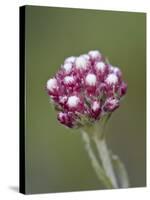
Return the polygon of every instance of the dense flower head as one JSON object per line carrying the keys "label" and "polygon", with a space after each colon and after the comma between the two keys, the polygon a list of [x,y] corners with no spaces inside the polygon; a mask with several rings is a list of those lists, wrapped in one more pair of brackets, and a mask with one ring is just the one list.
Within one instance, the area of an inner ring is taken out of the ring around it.
{"label": "dense flower head", "polygon": [[86,54],[81,55],[78,57],[72,56],[66,59],[65,59],[64,63],[54,77],[49,79],[47,82],[46,89],[58,113],[57,117],[60,122],[66,126],[71,128],[74,127],[81,127],[87,124],[91,124],[100,119],[105,115],[111,113],[120,106],[120,101],[122,97],[126,94],[127,89],[127,85],[122,79],[122,74],[121,70],[117,67],[112,66],[98,50],[94,50]]}

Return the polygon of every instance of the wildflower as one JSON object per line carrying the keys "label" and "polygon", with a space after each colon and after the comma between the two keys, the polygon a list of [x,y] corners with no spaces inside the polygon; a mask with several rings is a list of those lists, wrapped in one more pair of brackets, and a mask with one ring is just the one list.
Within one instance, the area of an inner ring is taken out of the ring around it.
{"label": "wildflower", "polygon": [[[63,64],[55,75],[47,81],[46,88],[48,94],[57,112],[57,118],[60,123],[69,128],[80,128],[91,163],[100,181],[108,188],[130,187],[127,173],[124,166],[120,160],[108,150],[104,135],[104,128],[109,117],[120,105],[121,98],[126,94],[127,89],[127,85],[122,78],[122,73],[119,68],[108,63],[107,59],[97,50],[93,50],[85,54],[83,54],[78,57],[73,56],[66,58]],[[118,170],[114,171],[112,159],[116,158]],[[93,146],[94,144],[101,162],[97,159],[97,155],[95,155],[95,148],[93,151]],[[94,143],[91,145],[91,139]]]}
{"label": "wildflower", "polygon": [[101,119],[105,115],[112,112],[117,109],[120,105],[120,101],[122,97],[126,94],[127,89],[127,85],[122,79],[122,72],[118,67],[114,67],[106,61],[105,57],[97,50],[93,50],[86,54],[81,55],[78,57],[72,56],[65,59],[64,63],[54,77],[49,79],[47,83],[46,87],[48,94],[53,101],[55,107],[59,112],[57,117],[60,122],[64,125],[71,128],[84,126],[87,122],[92,124],[94,122]]}

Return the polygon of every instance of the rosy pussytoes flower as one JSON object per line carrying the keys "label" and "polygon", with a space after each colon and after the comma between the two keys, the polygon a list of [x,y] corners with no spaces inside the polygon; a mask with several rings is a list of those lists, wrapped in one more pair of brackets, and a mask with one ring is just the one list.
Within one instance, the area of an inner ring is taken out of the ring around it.
{"label": "rosy pussytoes flower", "polygon": [[[104,56],[97,50],[93,50],[79,56],[80,57],[74,56],[68,57],[60,67],[57,73],[47,81],[46,90],[57,112],[57,118],[60,123],[69,128],[79,128],[82,134],[83,139],[85,143],[85,146],[94,169],[100,181],[108,188],[118,188],[120,187],[125,188],[129,187],[129,182],[126,170],[123,164],[119,158],[111,152],[108,149],[105,139],[104,128],[110,116],[120,105],[120,103],[127,90],[127,84],[123,80],[122,72],[118,67],[112,66]],[[94,143],[96,148],[93,151],[93,147],[91,144],[91,139]],[[118,170],[115,172],[113,164],[115,158],[115,168]],[[96,150],[100,160],[98,160],[95,150]]]}
{"label": "rosy pussytoes flower", "polygon": [[81,55],[78,57],[72,56],[65,59],[64,63],[57,72],[54,77],[50,78],[47,82],[46,89],[49,96],[54,104],[58,112],[58,120],[64,125],[70,128],[77,128],[86,125],[86,123],[91,124],[98,120],[101,120],[104,116],[109,114],[113,112],[120,106],[120,102],[122,98],[126,93],[127,89],[127,85],[122,79],[122,74],[121,70],[117,66],[113,67],[98,50],[93,50],[86,54]]}

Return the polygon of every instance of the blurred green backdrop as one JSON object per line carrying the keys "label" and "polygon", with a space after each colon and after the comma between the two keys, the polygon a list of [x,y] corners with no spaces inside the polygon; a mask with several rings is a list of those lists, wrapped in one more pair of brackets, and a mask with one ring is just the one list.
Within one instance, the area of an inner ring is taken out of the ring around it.
{"label": "blurred green backdrop", "polygon": [[26,193],[62,192],[67,191],[102,189],[103,188],[96,176],[86,152],[79,132],[72,131],[60,125],[57,121],[55,112],[49,102],[49,99],[45,91],[45,84],[49,77],[53,76],[66,57],[74,55],[74,57],[92,50],[97,49],[108,57],[109,61],[114,65],[118,66],[122,69],[124,78],[128,84],[128,92],[121,106],[113,115],[107,127],[107,140],[110,147],[114,153],[118,154],[126,165],[131,183],[131,187],[138,187],[145,186],[146,182],[146,15],[142,13],[120,12],[77,9],[57,8],[26,6],[26,64],[26,139]]}

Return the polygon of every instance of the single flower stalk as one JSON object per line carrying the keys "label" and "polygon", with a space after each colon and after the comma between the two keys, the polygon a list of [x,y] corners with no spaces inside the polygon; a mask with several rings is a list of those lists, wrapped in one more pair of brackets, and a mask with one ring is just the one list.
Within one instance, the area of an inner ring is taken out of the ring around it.
{"label": "single flower stalk", "polygon": [[[117,156],[109,153],[105,139],[104,129],[108,120],[112,114],[120,105],[122,98],[126,93],[127,89],[127,85],[122,78],[122,73],[120,69],[111,65],[107,60],[99,51],[95,50],[79,56],[77,57],[72,56],[66,59],[54,77],[50,78],[47,82],[46,88],[47,92],[57,111],[57,118],[60,123],[69,128],[78,129],[81,131],[85,145],[93,166],[100,181],[104,184],[106,188],[112,188],[129,187],[129,183],[127,173],[123,164]],[[99,158],[96,157],[96,152],[92,149],[91,142],[94,142],[98,152]]]}

